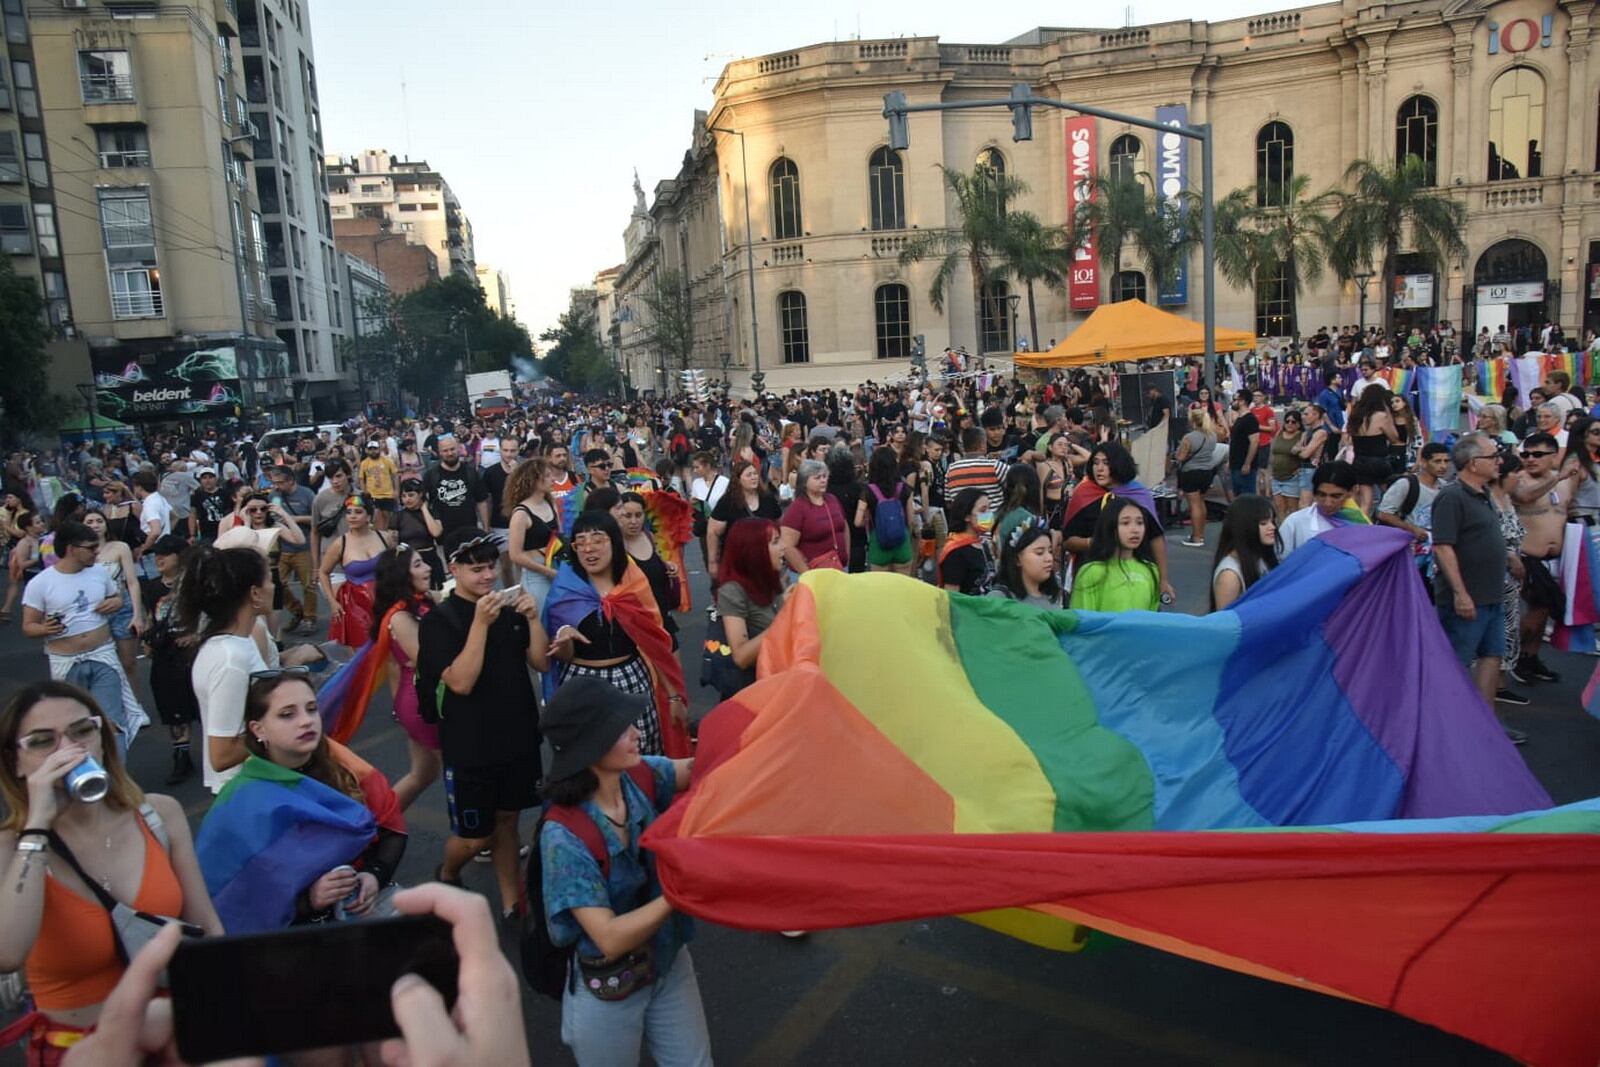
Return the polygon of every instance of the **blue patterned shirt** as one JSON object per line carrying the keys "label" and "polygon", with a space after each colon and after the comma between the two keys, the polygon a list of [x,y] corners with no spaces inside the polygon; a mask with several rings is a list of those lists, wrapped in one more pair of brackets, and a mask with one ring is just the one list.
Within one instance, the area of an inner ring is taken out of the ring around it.
{"label": "blue patterned shirt", "polygon": [[[622,776],[621,787],[628,814],[629,843],[624,846],[616,831],[591,798],[578,806],[597,825],[610,857],[609,877],[602,878],[600,866],[583,842],[564,826],[546,821],[539,842],[546,917],[552,942],[559,946],[576,944],[577,954],[597,959],[603,955],[573,916],[572,909],[584,907],[608,908],[618,915],[634,910],[660,895],[653,859],[637,845],[645,829],[672,803],[676,772],[672,760],[646,755],[642,759],[655,778],[656,800],[655,807],[628,775]],[[693,920],[675,910],[652,938],[657,976],[665,976],[682,945],[693,939]]]}

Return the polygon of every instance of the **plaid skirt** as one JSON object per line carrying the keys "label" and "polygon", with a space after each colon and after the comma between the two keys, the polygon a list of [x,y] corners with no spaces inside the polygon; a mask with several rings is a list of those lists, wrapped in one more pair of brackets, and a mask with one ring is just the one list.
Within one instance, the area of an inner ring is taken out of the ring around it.
{"label": "plaid skirt", "polygon": [[568,678],[584,676],[598,678],[625,692],[639,695],[645,699],[646,712],[635,724],[640,732],[640,750],[642,754],[663,755],[661,731],[655,703],[654,691],[648,668],[641,656],[636,655],[623,663],[605,667],[588,666],[575,663],[561,663],[557,684],[564,683]]}

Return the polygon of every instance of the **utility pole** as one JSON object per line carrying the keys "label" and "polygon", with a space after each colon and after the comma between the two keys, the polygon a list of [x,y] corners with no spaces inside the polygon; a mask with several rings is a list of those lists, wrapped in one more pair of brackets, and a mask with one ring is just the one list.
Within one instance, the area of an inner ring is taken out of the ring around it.
{"label": "utility pole", "polygon": [[751,323],[754,367],[750,383],[757,398],[762,394],[764,382],[760,358],[757,302],[753,260],[753,249],[754,239],[751,221],[746,142],[744,132],[723,127],[711,126],[707,130],[738,136],[741,146],[741,165],[746,232],[745,237],[747,273],[749,284],[749,311]]}

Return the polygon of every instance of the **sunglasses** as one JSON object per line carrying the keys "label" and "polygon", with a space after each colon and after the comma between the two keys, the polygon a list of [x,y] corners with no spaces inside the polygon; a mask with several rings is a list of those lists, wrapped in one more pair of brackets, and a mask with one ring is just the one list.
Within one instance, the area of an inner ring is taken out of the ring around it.
{"label": "sunglasses", "polygon": [[17,746],[21,751],[37,755],[53,752],[58,746],[63,735],[70,743],[84,744],[100,732],[103,720],[98,716],[88,716],[68,724],[63,731],[44,729],[31,731],[17,740]]}
{"label": "sunglasses", "polygon": [[282,667],[251,672],[248,677],[252,682],[256,681],[273,680],[286,677],[308,679],[311,673],[309,668],[304,666],[295,666],[291,667]]}
{"label": "sunglasses", "polygon": [[1521,458],[1541,458],[1556,455],[1557,451],[1525,451],[1520,452]]}

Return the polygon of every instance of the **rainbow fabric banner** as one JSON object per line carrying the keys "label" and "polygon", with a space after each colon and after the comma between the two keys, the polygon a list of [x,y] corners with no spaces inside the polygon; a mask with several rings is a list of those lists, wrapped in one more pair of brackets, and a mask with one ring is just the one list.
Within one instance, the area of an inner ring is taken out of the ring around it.
{"label": "rainbow fabric banner", "polygon": [[752,930],[820,929],[976,912],[1000,928],[1006,915],[1075,922],[1226,967],[1389,1008],[1537,1064],[1593,1064],[1600,1053],[1600,908],[1600,800],[1553,809],[1455,658],[1417,579],[1404,531],[1343,525],[1300,548],[1229,610],[1207,615],[1041,611],[1007,600],[961,597],[897,575],[806,574],[763,639],[758,680],[702,720],[693,789],[644,835],[673,906],[713,921]]}
{"label": "rainbow fabric banner", "polygon": [[1461,371],[1456,366],[1420,368],[1415,372],[1419,387],[1419,406],[1416,413],[1426,440],[1431,442],[1460,430],[1462,419],[1461,411],[1463,390]]}

